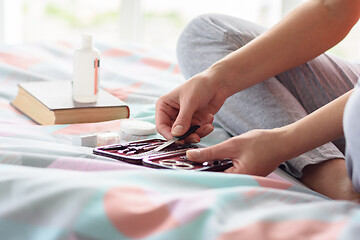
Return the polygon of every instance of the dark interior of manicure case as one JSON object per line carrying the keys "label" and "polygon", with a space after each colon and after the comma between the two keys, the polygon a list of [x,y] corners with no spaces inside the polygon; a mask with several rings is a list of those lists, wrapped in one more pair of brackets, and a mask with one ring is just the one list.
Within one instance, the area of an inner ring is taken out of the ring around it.
{"label": "dark interior of manicure case", "polygon": [[186,150],[197,148],[200,146],[193,144],[184,144],[174,143],[161,151],[155,152],[154,149],[164,143],[166,140],[158,139],[150,139],[137,141],[120,144],[111,145],[98,147],[93,150],[94,154],[103,156],[133,164],[142,165],[153,168],[167,169],[186,170],[209,171],[223,171],[231,166],[232,166],[232,161],[228,159],[210,161],[202,163],[198,163],[187,160],[186,155]]}

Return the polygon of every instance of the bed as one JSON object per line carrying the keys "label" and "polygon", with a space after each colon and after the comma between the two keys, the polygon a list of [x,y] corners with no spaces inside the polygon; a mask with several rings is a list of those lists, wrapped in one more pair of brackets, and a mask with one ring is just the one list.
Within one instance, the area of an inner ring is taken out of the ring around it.
{"label": "bed", "polygon": [[[0,48],[0,221],[0,239],[16,239],[228,239],[357,239],[360,234],[360,209],[358,204],[346,201],[334,201],[308,189],[278,170],[267,177],[260,177],[219,173],[166,170],[157,170],[128,164],[92,154],[92,148],[73,145],[73,139],[83,134],[119,130],[122,120],[94,123],[42,126],[35,123],[12,107],[10,103],[17,93],[17,84],[30,81],[70,81],[72,73],[72,55],[76,45],[70,42],[58,42],[49,44],[41,43],[16,46],[5,46]],[[180,72],[171,54],[162,49],[129,45],[117,45],[105,43],[95,43],[102,53],[101,87],[129,105],[131,118],[154,123],[155,102],[158,97],[185,81]],[[205,145],[212,145],[229,138],[228,134],[217,125],[215,131],[201,142]],[[123,141],[138,140],[137,136],[127,136]]]}

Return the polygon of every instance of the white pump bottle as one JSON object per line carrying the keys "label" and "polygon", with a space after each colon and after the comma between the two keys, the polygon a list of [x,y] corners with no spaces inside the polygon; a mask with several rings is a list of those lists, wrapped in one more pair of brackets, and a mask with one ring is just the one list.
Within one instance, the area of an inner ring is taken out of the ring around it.
{"label": "white pump bottle", "polygon": [[83,34],[82,37],[82,47],[75,51],[74,55],[73,76],[72,86],[73,100],[77,102],[84,103],[89,103],[96,102],[98,98],[99,79],[100,57],[100,52],[93,47],[92,36]]}

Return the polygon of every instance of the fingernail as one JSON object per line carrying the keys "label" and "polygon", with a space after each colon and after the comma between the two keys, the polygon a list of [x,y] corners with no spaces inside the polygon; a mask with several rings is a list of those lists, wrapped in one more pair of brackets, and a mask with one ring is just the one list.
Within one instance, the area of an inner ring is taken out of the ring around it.
{"label": "fingernail", "polygon": [[196,140],[198,139],[192,138],[188,141],[190,141],[190,143],[198,143],[200,141]]}
{"label": "fingernail", "polygon": [[185,128],[181,125],[177,125],[172,129],[171,133],[175,136],[179,136],[183,134],[183,129]]}
{"label": "fingernail", "polygon": [[200,157],[200,150],[196,149],[192,149],[194,150],[188,150],[186,153],[186,155],[188,158],[193,160],[201,158]]}

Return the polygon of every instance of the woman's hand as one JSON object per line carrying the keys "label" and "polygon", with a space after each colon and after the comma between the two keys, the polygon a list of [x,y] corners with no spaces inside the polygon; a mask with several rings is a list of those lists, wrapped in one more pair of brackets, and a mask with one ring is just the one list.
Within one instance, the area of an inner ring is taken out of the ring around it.
{"label": "woman's hand", "polygon": [[[201,163],[207,161],[228,158],[232,159],[234,166],[229,168],[224,172],[231,173],[246,174],[262,176],[266,176],[272,172],[283,162],[293,157],[298,154],[296,149],[298,143],[290,133],[288,128],[283,128],[268,130],[254,130],[233,138],[211,147],[187,151],[187,156],[190,161],[199,162]],[[347,174],[346,165],[344,159],[332,159],[316,164],[306,166],[303,171],[303,176],[300,180],[308,187],[320,193],[333,199],[349,200],[360,203],[360,194],[355,192],[352,184]]]}
{"label": "woman's hand", "polygon": [[232,160],[234,166],[224,172],[231,173],[249,174],[253,175],[266,176],[276,169],[281,163],[289,159],[289,156],[293,155],[291,144],[287,138],[286,130],[279,128],[280,129],[264,130],[253,130],[241,135],[232,138],[219,144],[206,148],[191,150],[187,151],[187,156],[190,161],[199,162],[211,161],[214,160],[228,158]]}
{"label": "woman's hand", "polygon": [[192,124],[197,124],[201,126],[197,131],[189,136],[186,141],[195,143],[200,141],[200,138],[205,136],[212,132],[214,128],[212,124],[214,114],[217,113],[227,97],[216,78],[212,70],[207,70],[195,76],[169,93],[159,98],[156,104],[156,119],[155,119],[158,132],[167,139],[170,139],[174,136],[179,136],[184,134]]}

